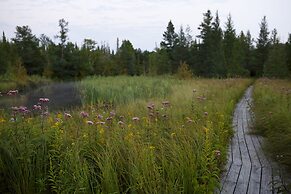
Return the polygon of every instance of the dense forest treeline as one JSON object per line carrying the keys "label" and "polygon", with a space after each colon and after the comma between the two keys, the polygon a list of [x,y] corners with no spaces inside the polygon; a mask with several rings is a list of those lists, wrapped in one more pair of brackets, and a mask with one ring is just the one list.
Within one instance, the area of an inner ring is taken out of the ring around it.
{"label": "dense forest treeline", "polygon": [[203,20],[199,26],[200,34],[195,37],[191,35],[191,30],[189,27],[183,28],[183,25],[177,30],[172,22],[170,21],[164,34],[160,47],[151,52],[139,49],[135,49],[129,40],[123,40],[120,45],[118,38],[115,51],[114,51],[106,44],[98,45],[93,39],[84,39],[83,44],[80,46],[69,41],[68,40],[69,29],[68,22],[63,19],[59,20],[59,31],[55,37],[59,43],[55,43],[52,39],[43,34],[36,38],[29,26],[16,26],[15,37],[10,40],[6,39],[4,31],[0,43],[0,75],[7,76],[40,75],[51,78],[64,79],[78,79],[90,75],[158,75],[162,74],[191,73],[196,76],[217,77],[254,76],[285,77],[290,77],[291,71],[291,33],[287,42],[282,44],[279,39],[275,28],[270,33],[265,16],[260,23],[260,30],[259,37],[255,39],[251,36],[250,32],[236,32],[231,15],[229,15],[223,29],[222,29],[218,13],[212,14],[209,9],[203,16]]}

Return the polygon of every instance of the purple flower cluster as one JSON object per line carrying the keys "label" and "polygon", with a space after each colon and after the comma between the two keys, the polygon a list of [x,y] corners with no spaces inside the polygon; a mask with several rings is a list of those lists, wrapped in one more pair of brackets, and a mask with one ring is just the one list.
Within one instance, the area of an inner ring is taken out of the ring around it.
{"label": "purple flower cluster", "polygon": [[14,96],[18,94],[18,90],[9,90],[11,91],[7,92],[7,95],[10,96]]}
{"label": "purple flower cluster", "polygon": [[45,103],[49,102],[49,99],[47,98],[39,98],[39,102],[41,103]]}

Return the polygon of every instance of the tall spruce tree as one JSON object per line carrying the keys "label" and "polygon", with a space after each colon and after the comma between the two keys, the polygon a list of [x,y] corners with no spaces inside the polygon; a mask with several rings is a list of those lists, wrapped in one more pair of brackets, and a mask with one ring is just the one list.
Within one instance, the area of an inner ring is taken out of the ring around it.
{"label": "tall spruce tree", "polygon": [[262,76],[263,72],[263,68],[266,61],[268,57],[269,46],[270,44],[268,26],[266,16],[264,16],[260,24],[260,31],[256,46],[257,48],[255,58],[256,56],[256,60],[255,65],[252,70],[254,75],[258,76]]}
{"label": "tall spruce tree", "polygon": [[212,42],[211,46],[212,46],[211,50],[212,62],[214,65],[213,69],[213,73],[219,76],[225,77],[226,73],[225,60],[223,48],[223,34],[222,30],[220,26],[220,21],[218,13],[218,11],[217,11],[215,16],[214,21],[212,24],[212,37],[211,35]]}
{"label": "tall spruce tree", "polygon": [[63,19],[61,19],[60,18],[59,23],[60,30],[58,35],[55,35],[57,36],[55,37],[60,39],[61,53],[61,59],[64,59],[64,51],[66,43],[68,39],[68,30],[69,32],[68,26],[68,22]]}
{"label": "tall spruce tree", "polygon": [[175,28],[171,20],[170,20],[168,24],[167,29],[163,34],[163,41],[160,43],[161,49],[169,50],[168,51],[174,48],[175,45],[176,47],[177,40],[177,36],[178,36],[175,31]]}
{"label": "tall spruce tree", "polygon": [[118,57],[120,73],[122,74],[131,75],[136,75],[136,64],[135,51],[132,44],[129,40],[124,40],[123,42],[122,40],[122,45],[120,47],[118,53],[117,53],[119,57]]}
{"label": "tall spruce tree", "polygon": [[172,56],[173,58],[172,73],[176,73],[178,69],[179,64],[183,62],[188,62],[190,53],[189,52],[189,45],[191,44],[191,40],[189,36],[184,30],[183,26],[181,26],[179,31],[177,35],[176,44],[173,49]]}
{"label": "tall spruce tree", "polygon": [[237,66],[237,62],[235,58],[235,54],[236,34],[233,23],[231,15],[229,14],[227,18],[227,21],[225,25],[224,38],[223,42],[224,48],[225,59],[227,71],[230,76],[232,76],[235,74]]}
{"label": "tall spruce tree", "polygon": [[175,60],[175,56],[174,49],[175,49],[177,45],[178,37],[177,33],[175,32],[175,28],[171,20],[170,20],[167,27],[166,31],[163,34],[163,40],[160,44],[161,48],[161,51],[165,50],[167,53],[168,57],[167,57],[169,61],[168,62],[167,64],[169,65],[172,73],[174,73],[176,70],[178,66],[177,62]]}
{"label": "tall spruce tree", "polygon": [[198,28],[200,31],[200,35],[196,36],[202,40],[202,42],[199,46],[199,54],[200,62],[198,62],[196,67],[196,72],[200,75],[207,76],[211,76],[213,73],[213,69],[214,65],[211,54],[212,50],[212,23],[213,17],[210,10],[207,10],[207,12],[203,14],[203,21]]}

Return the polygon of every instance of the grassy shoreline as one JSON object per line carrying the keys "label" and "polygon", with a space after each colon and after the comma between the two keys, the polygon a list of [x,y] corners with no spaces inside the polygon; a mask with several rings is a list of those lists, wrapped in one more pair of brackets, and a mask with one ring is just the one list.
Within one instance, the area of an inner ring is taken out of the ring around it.
{"label": "grassy shoreline", "polygon": [[12,79],[4,76],[0,77],[0,92],[6,93],[7,92],[10,90],[23,90],[36,87],[40,85],[42,85],[47,84],[52,82],[52,80],[43,77],[37,76],[28,76],[24,79],[26,80],[17,79],[13,79]]}

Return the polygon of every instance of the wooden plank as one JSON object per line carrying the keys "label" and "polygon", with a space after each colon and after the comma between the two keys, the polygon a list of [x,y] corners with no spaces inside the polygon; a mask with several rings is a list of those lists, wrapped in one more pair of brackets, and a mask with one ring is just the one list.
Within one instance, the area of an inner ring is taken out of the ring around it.
{"label": "wooden plank", "polygon": [[[256,135],[250,134],[253,121],[253,117],[250,106],[252,102],[252,87],[249,87],[246,91],[243,97],[237,105],[234,114],[233,121],[234,135],[230,143],[230,146],[228,152],[228,161],[226,166],[226,170],[222,177],[222,183],[220,193],[254,193],[263,194],[276,193],[276,187],[284,185],[282,167],[268,158],[264,153],[262,147],[263,141],[262,137]],[[286,178],[285,180],[291,180],[291,179]]]}
{"label": "wooden plank", "polygon": [[237,181],[237,185],[235,189],[234,193],[247,193],[248,191],[249,182],[251,170],[252,166],[251,167],[251,162],[247,144],[246,144],[244,132],[243,113],[245,98],[243,98],[241,102],[242,102],[240,108],[237,113],[238,119],[237,133],[238,135],[239,144],[240,154],[241,152],[242,166],[241,171]]}
{"label": "wooden plank", "polygon": [[246,143],[248,146],[249,153],[251,162],[252,165],[250,174],[249,181],[248,193],[260,193],[261,182],[261,178],[262,168],[257,152],[253,143],[251,135],[249,134],[250,130],[250,126],[251,126],[249,122],[250,120],[249,118],[250,116],[248,108],[248,106],[247,105],[245,110],[244,108],[243,120],[245,133],[245,137]]}

